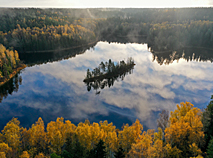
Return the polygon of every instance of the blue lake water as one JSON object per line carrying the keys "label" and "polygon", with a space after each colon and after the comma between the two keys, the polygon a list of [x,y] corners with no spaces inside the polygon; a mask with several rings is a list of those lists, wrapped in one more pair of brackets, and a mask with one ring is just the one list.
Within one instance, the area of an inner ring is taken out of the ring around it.
{"label": "blue lake water", "polygon": [[[25,68],[19,75],[22,77],[22,82],[17,91],[3,99],[0,105],[0,128],[1,130],[12,117],[17,117],[20,121],[22,127],[30,127],[40,116],[47,123],[54,120],[58,117],[63,117],[70,120],[76,124],[89,118],[90,122],[97,122],[105,120],[112,122],[120,129],[124,123],[132,124],[137,118],[141,121],[145,129],[152,128],[156,128],[156,120],[160,112],[165,109],[170,111],[175,109],[178,103],[188,101],[201,109],[205,108],[209,101],[213,90],[213,66],[210,61],[200,62],[192,60],[188,61],[183,58],[176,60],[169,64],[160,64],[153,58],[153,54],[148,50],[146,44],[129,43],[125,44],[101,42],[98,42],[96,46],[87,50],[83,53],[69,59],[47,63]],[[113,86],[98,90],[101,92],[97,95],[95,90],[88,91],[83,79],[85,78],[87,69],[91,70],[95,68],[102,62],[110,60],[117,62],[122,60],[126,61],[128,57],[132,57],[136,64],[132,73],[125,76],[123,80],[119,79],[115,81]]]}

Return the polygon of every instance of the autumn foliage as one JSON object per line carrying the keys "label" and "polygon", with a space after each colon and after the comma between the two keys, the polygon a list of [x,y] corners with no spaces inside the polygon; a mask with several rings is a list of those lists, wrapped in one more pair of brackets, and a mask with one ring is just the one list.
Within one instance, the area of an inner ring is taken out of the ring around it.
{"label": "autumn foliage", "polygon": [[1,31],[0,32],[0,42],[9,47],[13,47],[15,48],[20,52],[31,52],[38,51],[51,50],[75,47],[85,45],[89,43],[93,42],[97,40],[94,30],[100,24],[97,24],[103,20],[99,19],[101,20],[93,20],[81,19],[74,21],[74,24],[68,24],[55,26],[51,25],[52,26],[46,26],[46,25],[40,28],[38,27],[32,27],[22,28],[18,23],[15,29],[5,33]]}
{"label": "autumn foliage", "polygon": [[200,109],[196,108],[188,102],[178,104],[175,111],[171,112],[168,124],[164,131],[159,127],[157,132],[151,129],[143,132],[143,126],[138,119],[131,126],[127,124],[123,126],[121,130],[117,129],[113,124],[106,121],[97,123],[90,123],[89,120],[85,120],[85,123],[81,122],[76,126],[68,120],[65,121],[62,117],[48,123],[46,129],[42,118],[39,118],[37,122],[28,129],[19,126],[20,122],[15,118],[8,122],[0,134],[0,157],[18,157],[22,158],[35,157],[49,157],[49,155],[56,157],[62,156],[63,157],[70,157],[81,154],[81,157],[96,157],[98,153],[108,157],[113,157],[113,155],[119,157],[118,153],[126,157],[146,158],[183,157],[193,157],[200,156],[201,152],[202,143],[204,139],[203,125],[201,121],[202,113]]}
{"label": "autumn foliage", "polygon": [[6,82],[12,78],[14,76],[22,69],[26,67],[26,65],[22,64],[20,61],[18,52],[15,50],[14,52],[12,49],[8,49],[0,43],[0,85],[4,84]]}

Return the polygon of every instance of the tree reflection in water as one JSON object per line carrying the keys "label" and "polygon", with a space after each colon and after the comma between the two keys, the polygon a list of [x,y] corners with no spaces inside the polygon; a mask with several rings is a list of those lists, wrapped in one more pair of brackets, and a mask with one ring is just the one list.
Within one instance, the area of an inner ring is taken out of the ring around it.
{"label": "tree reflection in water", "polygon": [[0,87],[0,102],[2,102],[2,101],[5,97],[6,99],[9,94],[12,95],[13,92],[17,92],[19,88],[19,85],[23,84],[22,83],[22,78],[23,77],[19,76],[19,74],[16,74],[14,77],[7,82],[1,86]]}
{"label": "tree reflection in water", "polygon": [[95,91],[96,89],[96,94],[100,94],[100,90],[97,89],[103,89],[108,86],[109,87],[113,86],[116,79],[118,81],[119,77],[122,81],[127,74],[132,74],[133,72],[134,66],[135,64],[133,58],[129,57],[131,58],[128,58],[126,64],[124,60],[123,60],[116,64],[109,59],[109,62],[101,62],[97,68],[93,69],[93,70],[91,73],[89,69],[87,71],[87,75],[85,79],[83,81],[87,86],[87,90],[89,91],[93,88]]}
{"label": "tree reflection in water", "polygon": [[177,61],[182,58],[188,61],[206,62],[207,61],[213,62],[213,51],[212,49],[198,48],[194,47],[196,48],[186,48],[174,51],[170,50],[166,51],[157,51],[153,50],[151,51],[153,55],[153,61],[155,61],[155,60],[161,65],[166,64],[164,65],[168,65],[172,63],[173,63],[173,61],[177,60]]}

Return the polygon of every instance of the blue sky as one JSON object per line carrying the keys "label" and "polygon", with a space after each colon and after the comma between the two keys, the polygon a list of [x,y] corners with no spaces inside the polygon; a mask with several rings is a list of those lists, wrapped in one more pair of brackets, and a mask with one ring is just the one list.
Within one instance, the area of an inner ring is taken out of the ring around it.
{"label": "blue sky", "polygon": [[159,8],[166,7],[212,7],[213,5],[213,0],[133,0],[129,1],[125,0],[120,1],[120,0],[114,1],[116,0],[0,0],[1,4],[0,7],[32,7],[53,8],[102,8],[108,7],[119,8],[138,8],[157,7],[161,7]]}

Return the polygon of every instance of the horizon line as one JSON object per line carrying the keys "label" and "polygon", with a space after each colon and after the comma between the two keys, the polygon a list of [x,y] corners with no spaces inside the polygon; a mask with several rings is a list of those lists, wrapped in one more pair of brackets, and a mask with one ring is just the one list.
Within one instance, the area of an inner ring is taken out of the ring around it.
{"label": "horizon line", "polygon": [[21,6],[17,7],[18,6],[14,7],[0,7],[0,8],[15,9],[15,8],[22,9],[39,9],[37,8],[42,9],[189,9],[196,8],[194,9],[205,8],[209,9],[212,8],[213,10],[213,6],[196,6],[188,7],[190,6],[182,7],[46,7],[42,6],[44,7],[26,6],[28,7]]}

